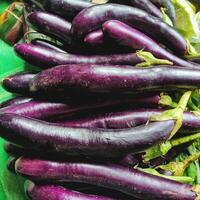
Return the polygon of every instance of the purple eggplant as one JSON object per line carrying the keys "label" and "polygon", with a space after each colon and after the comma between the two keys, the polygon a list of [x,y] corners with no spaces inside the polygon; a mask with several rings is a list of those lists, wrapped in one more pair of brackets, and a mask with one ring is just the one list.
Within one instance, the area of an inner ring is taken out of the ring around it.
{"label": "purple eggplant", "polygon": [[103,33],[101,29],[100,29],[96,31],[94,31],[92,32],[85,36],[87,37],[84,38],[84,42],[89,45],[92,46],[96,46],[103,45],[104,43],[104,37]]}
{"label": "purple eggplant", "polygon": [[195,62],[194,63],[200,64],[200,57],[195,57],[197,58],[191,58],[187,59],[191,62]]}
{"label": "purple eggplant", "polygon": [[123,97],[113,98],[105,98],[90,100],[86,99],[86,100],[81,99],[82,103],[76,102],[75,103],[73,98],[72,100],[68,100],[68,104],[60,103],[54,103],[42,101],[37,101],[33,100],[22,104],[14,105],[3,108],[0,109],[0,113],[15,113],[21,115],[38,119],[47,120],[56,120],[64,118],[67,116],[77,115],[78,113],[104,109],[109,110],[109,108],[117,107],[121,107],[124,105],[128,105],[134,107],[135,105],[139,106],[139,105],[144,107],[145,104],[149,107],[155,107],[159,106],[160,102],[163,98],[157,94],[147,94],[149,95],[138,96],[126,98],[122,96]]}
{"label": "purple eggplant", "polygon": [[[31,145],[37,147],[43,147],[49,150],[66,153],[68,155],[78,155],[97,156],[109,158],[119,158],[123,157],[129,153],[142,151],[154,145],[165,141],[169,138],[170,134],[173,129],[175,124],[173,120],[149,123],[148,125],[139,126],[134,128],[114,130],[110,129],[98,129],[76,128],[66,127],[26,117],[24,117],[16,114],[7,113],[3,114],[0,114],[0,133],[1,137],[13,143],[26,147]],[[33,127],[38,127],[35,129],[31,128]]]}
{"label": "purple eggplant", "polygon": [[[68,120],[60,122],[62,124],[68,127],[75,127],[90,128],[94,128],[115,129],[119,129],[126,128],[135,127],[139,125],[147,123],[150,119],[150,117],[155,115],[159,115],[165,110],[161,109],[153,109],[147,108],[149,109],[142,109],[130,110],[118,112],[109,113],[98,115],[93,115],[89,117],[78,119]],[[183,117],[183,121],[182,128],[185,129],[185,128],[190,129],[200,129],[200,117],[199,117],[194,114],[190,112],[184,112]]]}
{"label": "purple eggplant", "polygon": [[71,23],[55,15],[48,13],[40,11],[36,11],[36,12],[31,13],[27,18],[30,23],[41,32],[54,38],[58,40],[67,45],[71,45],[72,42],[70,32],[71,27]]}
{"label": "purple eggplant", "polygon": [[72,200],[114,200],[114,199],[107,197],[100,196],[94,195],[85,194],[75,191],[70,190],[66,188],[60,186],[50,185],[35,185],[35,184],[30,182],[26,182],[25,185],[25,191],[30,200],[68,200],[66,199]]}
{"label": "purple eggplant", "polygon": [[8,106],[12,106],[20,104],[29,102],[33,100],[32,98],[20,96],[18,97],[16,97],[3,102],[3,103],[0,104],[0,108],[7,107]]}
{"label": "purple eggplant", "polygon": [[149,0],[156,5],[161,8],[161,7],[166,8],[166,12],[168,16],[169,16],[175,26],[176,17],[176,13],[175,8],[173,4],[172,0]]}
{"label": "purple eggplant", "polygon": [[91,2],[82,0],[44,0],[44,2],[43,4],[45,9],[48,11],[52,13],[54,13],[68,20],[72,20],[80,11],[93,5],[95,5]]}
{"label": "purple eggplant", "polygon": [[111,20],[106,22],[103,24],[103,30],[106,34],[120,45],[133,48],[133,50],[137,49],[141,50],[145,50],[150,52],[155,56],[158,58],[164,59],[168,60],[172,62],[176,65],[185,67],[198,68],[200,69],[200,66],[196,66],[176,56],[169,52],[158,44],[158,43],[143,33],[119,21],[115,20]]}
{"label": "purple eggplant", "polygon": [[132,53],[125,54],[103,55],[89,55],[91,56],[83,55],[78,55],[56,52],[53,50],[48,49],[43,47],[30,44],[24,44],[18,44],[15,46],[15,50],[19,56],[23,58],[26,61],[30,63],[41,67],[42,68],[47,68],[59,65],[66,64],[97,64],[103,64],[124,65],[135,65],[142,62],[143,60],[136,55],[138,54]]}
{"label": "purple eggplant", "polygon": [[103,23],[109,20],[114,20],[112,19],[120,20],[147,34],[151,36],[158,41],[164,44],[168,47],[173,51],[180,55],[185,55],[187,52],[187,46],[186,42],[182,36],[174,29],[170,26],[158,18],[151,15],[142,10],[128,6],[124,5],[115,4],[111,4],[107,3],[109,4],[96,5],[85,9],[78,14],[74,19],[72,23],[72,27],[71,32],[74,36],[74,37],[78,36],[80,38],[84,38],[87,34],[100,28]]}
{"label": "purple eggplant", "polygon": [[115,165],[100,165],[81,163],[73,163],[67,162],[63,163],[53,162],[45,160],[34,160],[26,158],[21,158],[17,160],[15,167],[17,172],[18,173],[32,180],[38,181],[63,182],[79,182],[88,183],[109,188],[123,192],[134,197],[146,200],[194,200],[199,198],[199,186],[194,186],[181,183],[160,177],[151,175],[137,170],[138,169],[131,169]]}
{"label": "purple eggplant", "polygon": [[20,72],[13,75],[7,77],[3,80],[2,84],[5,89],[10,92],[15,93],[27,94],[29,90],[29,82],[34,78],[35,74],[36,73],[30,72]]}
{"label": "purple eggplant", "polygon": [[41,39],[36,39],[32,41],[31,40],[31,44],[38,46],[44,47],[52,50],[55,50],[56,52],[67,53],[67,52],[62,49],[54,44]]}
{"label": "purple eggplant", "polygon": [[163,89],[167,90],[176,89],[180,88],[185,89],[199,88],[200,84],[200,70],[187,69],[182,67],[173,66],[154,66],[146,68],[126,66],[95,65],[62,65],[49,69],[45,70],[41,72],[31,81],[30,86],[30,90],[34,92],[55,92],[57,91],[68,92],[71,90],[79,92],[108,93],[119,93],[117,94],[134,93],[140,91],[158,89]]}

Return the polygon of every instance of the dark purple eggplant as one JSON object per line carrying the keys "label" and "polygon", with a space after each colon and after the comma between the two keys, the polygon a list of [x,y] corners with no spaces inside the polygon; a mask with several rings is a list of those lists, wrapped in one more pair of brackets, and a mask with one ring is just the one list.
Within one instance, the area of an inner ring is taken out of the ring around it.
{"label": "dark purple eggplant", "polygon": [[71,45],[72,42],[71,39],[70,31],[71,27],[71,23],[55,15],[48,13],[40,11],[35,11],[37,12],[34,12],[29,15],[28,14],[27,20],[36,28],[41,32],[54,38],[58,40],[67,45]]}
{"label": "dark purple eggplant", "polygon": [[[67,116],[77,115],[78,113],[96,110],[101,109],[99,110],[106,109],[108,112],[108,108],[118,107],[122,107],[124,105],[129,105],[133,107],[134,107],[136,104],[138,108],[139,104],[141,106],[147,105],[149,107],[155,107],[159,106],[160,102],[163,98],[157,94],[151,94],[149,95],[145,95],[126,98],[122,97],[115,98],[105,98],[90,100],[86,99],[86,100],[81,99],[82,103],[76,103],[74,99],[70,100],[68,104],[60,103],[54,103],[42,101],[32,101],[21,104],[10,106],[3,108],[0,109],[1,114],[2,113],[15,113],[21,115],[38,119],[49,120],[56,120],[64,118]],[[70,102],[73,101],[72,103]]]}
{"label": "dark purple eggplant", "polygon": [[92,32],[85,36],[87,37],[84,38],[84,42],[89,45],[92,46],[96,46],[103,45],[104,43],[104,37],[103,33],[101,29],[100,29],[96,31],[94,31]]}
{"label": "dark purple eggplant", "polygon": [[10,172],[15,173],[16,173],[15,170],[15,163],[18,158],[14,157],[13,157],[9,158],[9,160],[7,162],[7,168]]}
{"label": "dark purple eggplant", "polygon": [[81,91],[97,93],[119,93],[134,93],[139,91],[161,89],[169,90],[176,89],[180,88],[185,89],[199,88],[200,84],[200,70],[187,69],[182,67],[173,66],[154,66],[146,68],[127,66],[120,66],[98,65],[62,65],[49,69],[45,70],[41,72],[34,78],[30,84],[30,90],[34,92],[55,92],[57,91],[68,92],[71,90],[79,92]]}
{"label": "dark purple eggplant", "polygon": [[158,43],[143,33],[119,21],[115,20],[111,20],[106,22],[103,24],[103,30],[106,34],[120,45],[122,46],[129,47],[133,48],[134,51],[136,49],[141,50],[145,50],[151,52],[155,57],[168,60],[172,62],[175,65],[191,68],[199,68],[200,70],[200,64],[199,66],[195,66],[195,65],[184,60],[176,56],[169,52],[158,44]]}
{"label": "dark purple eggplant", "polygon": [[200,64],[200,57],[195,57],[197,58],[191,58],[187,59],[191,62],[195,62],[194,63]]}
{"label": "dark purple eggplant", "polygon": [[[118,112],[109,113],[98,115],[93,115],[89,117],[78,119],[68,120],[60,122],[62,124],[68,127],[75,127],[90,128],[94,128],[115,129],[119,129],[126,128],[135,127],[142,124],[146,124],[150,119],[150,117],[155,115],[159,115],[165,110],[161,109],[151,109],[147,108],[149,109],[142,109],[130,110]],[[200,117],[199,117],[194,114],[190,112],[184,112],[183,117],[183,121],[182,128],[185,129],[185,128],[190,129],[200,129]]]}
{"label": "dark purple eggplant", "polygon": [[36,39],[32,41],[31,40],[31,44],[38,46],[44,47],[52,50],[55,50],[56,52],[67,53],[67,52],[62,49],[54,44],[41,39]]}
{"label": "dark purple eggplant", "polygon": [[15,167],[17,172],[18,173],[32,180],[39,181],[62,182],[77,182],[88,183],[117,190],[137,198],[143,199],[154,200],[195,200],[199,198],[199,186],[194,186],[181,183],[160,177],[151,175],[137,170],[138,169],[131,169],[115,165],[100,165],[81,163],[74,163],[66,162],[64,163],[52,162],[45,160],[34,160],[26,158],[21,158],[17,160]]}
{"label": "dark purple eggplant", "polygon": [[27,94],[29,91],[29,82],[34,78],[35,74],[36,73],[30,72],[20,72],[13,75],[7,77],[3,80],[2,84],[5,89],[10,92],[15,93]]}
{"label": "dark purple eggplant", "polygon": [[96,5],[85,9],[78,14],[74,19],[72,23],[72,27],[71,32],[75,37],[84,38],[87,34],[100,28],[103,23],[109,20],[114,20],[112,19],[120,20],[130,25],[151,36],[158,41],[164,44],[177,54],[181,55],[185,55],[187,52],[187,46],[186,42],[182,36],[172,27],[165,23],[160,19],[149,14],[142,10],[128,6],[124,5],[115,4],[111,4],[107,3],[109,4]]}
{"label": "dark purple eggplant", "polygon": [[91,2],[82,0],[44,0],[44,2],[43,4],[45,9],[48,11],[52,13],[54,13],[68,20],[71,20],[82,10],[93,5],[95,5]]}
{"label": "dark purple eggplant", "polygon": [[23,58],[26,61],[30,63],[41,67],[42,68],[47,68],[63,64],[88,64],[86,63],[95,64],[103,64],[124,65],[135,65],[144,61],[140,58],[134,53],[123,54],[105,55],[89,55],[91,56],[83,55],[68,54],[64,53],[56,52],[53,50],[48,49],[43,47],[30,44],[24,44],[26,43],[22,44],[18,44],[15,46],[15,50],[19,56]]}
{"label": "dark purple eggplant", "polygon": [[174,6],[172,2],[172,0],[149,0],[156,5],[161,8],[162,7],[167,9],[166,14],[167,12],[168,17],[169,16],[175,26],[176,18],[176,12]]}
{"label": "dark purple eggplant", "polygon": [[[166,141],[169,137],[173,129],[175,124],[173,120],[149,123],[148,125],[139,126],[134,128],[117,130],[107,129],[96,129],[76,128],[66,127],[22,116],[16,114],[6,113],[4,114],[0,114],[0,133],[1,137],[13,143],[26,147],[32,146],[45,148],[57,152],[62,152],[68,155],[78,155],[97,156],[109,158],[121,158],[129,153],[142,151],[152,146],[160,143]],[[32,127],[38,127],[35,129]]]}
{"label": "dark purple eggplant", "polygon": [[25,191],[27,196],[32,200],[68,200],[66,199],[73,200],[114,200],[114,199],[107,197],[86,194],[75,191],[70,190],[66,188],[60,186],[50,185],[35,185],[35,184],[30,182],[26,182],[25,185]]}
{"label": "dark purple eggplant", "polygon": [[13,98],[3,102],[3,103],[0,104],[0,108],[7,107],[8,106],[12,106],[20,104],[29,102],[33,100],[34,99],[27,97],[20,96]]}

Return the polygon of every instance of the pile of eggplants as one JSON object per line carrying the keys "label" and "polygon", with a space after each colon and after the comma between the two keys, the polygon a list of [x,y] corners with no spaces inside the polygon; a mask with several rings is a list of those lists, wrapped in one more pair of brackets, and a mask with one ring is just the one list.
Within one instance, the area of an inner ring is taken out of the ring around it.
{"label": "pile of eggplants", "polygon": [[[150,168],[156,170],[158,166],[171,162],[194,142],[196,137],[188,140],[195,132],[197,137],[200,129],[200,117],[188,110],[182,112],[181,126],[174,138],[172,134],[177,124],[177,118],[171,117],[152,121],[153,116],[161,115],[170,109],[177,109],[178,102],[174,102],[171,97],[176,93],[182,94],[189,90],[195,90],[200,88],[200,65],[193,60],[186,60],[188,49],[187,41],[181,35],[176,28],[176,13],[172,0],[129,0],[125,1],[119,0],[102,1],[98,0],[33,0],[24,2],[26,27],[30,25],[39,35],[43,34],[52,39],[48,40],[36,36],[33,40],[21,42],[14,46],[15,53],[29,64],[36,66],[35,70],[16,73],[5,78],[2,82],[2,86],[9,92],[13,93],[15,97],[2,103],[0,107],[0,136],[7,141],[3,148],[11,158],[6,165],[10,171],[28,179],[25,183],[25,194],[31,200],[112,200],[116,199],[127,200],[196,200],[200,199],[200,186],[181,182],[173,178],[173,174],[166,170],[159,171],[160,175],[144,172],[141,168]],[[145,153],[148,148],[184,140],[184,143],[176,144],[164,155],[145,162]],[[163,8],[171,21],[170,25],[163,20]],[[142,53],[149,56],[158,62],[152,63]]]}

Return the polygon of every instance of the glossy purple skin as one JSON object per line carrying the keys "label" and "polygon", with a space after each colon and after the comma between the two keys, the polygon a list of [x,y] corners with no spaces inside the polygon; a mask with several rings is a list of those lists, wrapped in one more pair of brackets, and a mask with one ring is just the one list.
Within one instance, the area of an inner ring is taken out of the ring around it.
{"label": "glossy purple skin", "polygon": [[135,65],[142,62],[142,58],[141,60],[135,53],[122,54],[104,55],[79,55],[56,52],[53,50],[48,49],[43,47],[30,44],[26,44],[25,43],[21,44],[17,44],[15,47],[15,50],[19,56],[23,58],[23,59],[31,64],[37,65],[38,66],[42,68],[47,68],[59,65],[68,64],[104,64],[123,65]]}
{"label": "glossy purple skin", "polygon": [[[123,157],[129,153],[142,151],[154,145],[165,141],[169,138],[170,134],[174,127],[174,122],[173,120],[158,122],[149,123],[148,125],[139,126],[134,128],[114,130],[115,129],[96,129],[78,128],[64,127],[64,126],[46,122],[14,114],[7,113],[3,114],[0,114],[0,133],[1,137],[13,143],[26,147],[30,145],[43,147],[49,150],[53,150],[56,152],[62,152],[71,155],[76,155],[99,156],[109,158],[119,158]],[[34,130],[33,127],[37,127]]]}
{"label": "glossy purple skin", "polygon": [[166,12],[168,16],[169,16],[173,23],[174,24],[175,24],[176,18],[176,13],[175,8],[172,2],[172,0],[149,0],[156,5],[161,8],[161,7],[166,8]]}
{"label": "glossy purple skin", "polygon": [[52,43],[52,44],[44,40],[36,39],[32,41],[31,40],[31,44],[47,48],[53,50],[57,51],[55,52],[67,53],[67,52],[60,48],[56,46]]}
{"label": "glossy purple skin", "polygon": [[0,108],[7,107],[8,106],[12,106],[20,104],[29,102],[33,100],[32,98],[20,96],[18,97],[16,97],[3,102],[3,103],[0,104]]}
{"label": "glossy purple skin", "polygon": [[84,42],[89,45],[92,46],[96,46],[105,44],[104,43],[104,37],[103,33],[101,29],[94,31],[90,33],[87,35],[86,36],[84,39]]}
{"label": "glossy purple skin", "polygon": [[66,44],[71,44],[71,34],[70,36],[71,23],[55,15],[48,13],[40,11],[36,11],[28,15],[27,20],[36,28],[41,32],[54,38]]}
{"label": "glossy purple skin", "polygon": [[91,2],[82,0],[45,0],[43,4],[45,9],[50,12],[53,13],[54,13],[69,20],[72,20],[80,11],[93,5],[95,5]]}
{"label": "glossy purple skin", "polygon": [[108,98],[93,101],[88,104],[89,103],[77,104],[73,104],[53,103],[41,101],[37,101],[33,100],[22,104],[14,105],[2,108],[0,110],[1,113],[13,113],[21,115],[38,119],[49,120],[62,119],[63,117],[75,115],[80,112],[86,111],[90,111],[98,109],[107,109],[108,107],[126,105],[144,105],[148,105],[149,107],[154,106],[159,106],[160,96],[156,94],[149,94],[151,95],[135,96],[137,97],[126,98],[106,99]]}
{"label": "glossy purple skin", "polygon": [[200,66],[196,67],[192,64],[174,55],[162,47],[155,41],[150,38],[150,37],[139,31],[119,21],[115,20],[111,20],[106,22],[102,25],[104,33],[107,35],[119,44],[119,45],[133,48],[133,50],[137,49],[139,50],[143,50],[151,52],[154,56],[161,59],[165,59],[171,61],[175,65],[200,69]]}
{"label": "glossy purple skin", "polygon": [[[141,109],[131,110],[119,112],[108,113],[95,116],[88,117],[80,119],[68,120],[60,122],[62,124],[69,127],[74,127],[93,128],[117,129],[135,127],[139,125],[147,123],[150,119],[151,116],[157,115],[161,114],[164,110],[158,109],[153,109],[147,108],[149,109]],[[185,112],[183,115],[183,122],[182,126],[184,130],[184,128],[188,128],[199,129],[200,127],[200,117],[197,116],[190,112]]]}
{"label": "glossy purple skin", "polygon": [[163,89],[169,90],[179,88],[186,89],[191,88],[199,88],[200,84],[200,71],[181,67],[171,66],[155,66],[146,68],[127,66],[95,65],[91,65],[87,64],[85,65],[63,65],[48,69],[41,72],[34,78],[30,84],[30,90],[34,92],[42,92],[46,91],[50,92],[61,91],[66,92],[70,90],[76,91],[81,91],[97,93],[119,93],[134,93],[142,90],[151,91],[157,89]]}
{"label": "glossy purple skin", "polygon": [[81,182],[88,183],[105,187],[120,191],[134,197],[146,200],[193,200],[197,197],[196,193],[192,191],[193,187],[192,186],[156,176],[151,175],[137,170],[114,165],[100,165],[81,163],[64,163],[52,162],[45,160],[33,160],[26,158],[21,158],[17,160],[15,167],[17,172],[18,173],[32,180],[42,181],[63,182]]}
{"label": "glossy purple skin", "polygon": [[128,2],[129,4],[134,6],[135,7],[139,8],[156,17],[162,18],[162,14],[160,10],[152,3],[151,2],[150,0],[128,0]]}
{"label": "glossy purple skin", "polygon": [[29,93],[29,82],[34,78],[35,74],[32,72],[20,72],[13,75],[7,77],[3,80],[2,84],[5,89],[10,92],[15,93],[19,93],[19,92],[23,94],[24,93],[25,95],[28,91]]}
{"label": "glossy purple skin", "polygon": [[27,182],[25,186],[25,191],[28,197],[32,200],[114,200],[114,199],[106,197],[101,196],[93,195],[86,194],[75,191],[70,190],[66,188],[60,186],[50,185],[34,185],[33,183],[29,183],[27,186]]}
{"label": "glossy purple skin", "polygon": [[149,14],[142,10],[129,6],[117,4],[111,4],[107,3],[109,4],[96,5],[85,9],[78,14],[74,19],[72,23],[71,33],[75,36],[73,37],[77,36],[83,38],[89,33],[100,28],[103,23],[109,20],[120,20],[138,29],[143,32],[148,34],[154,38],[158,41],[164,44],[168,47],[173,51],[180,55],[185,55],[187,51],[187,46],[186,42],[182,36],[174,29],[170,26],[165,23],[160,19]]}

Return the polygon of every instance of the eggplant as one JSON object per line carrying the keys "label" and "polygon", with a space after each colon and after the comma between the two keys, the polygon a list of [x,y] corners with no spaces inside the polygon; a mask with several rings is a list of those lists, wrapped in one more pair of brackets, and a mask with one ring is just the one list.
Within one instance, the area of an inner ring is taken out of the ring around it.
{"label": "eggplant", "polygon": [[60,186],[50,185],[35,185],[34,183],[30,182],[25,182],[25,190],[26,194],[30,200],[68,200],[66,199],[75,200],[114,200],[114,199],[107,197],[100,196],[94,195],[85,194],[75,191],[70,190],[66,188]]}
{"label": "eggplant", "polygon": [[55,92],[57,91],[68,92],[71,90],[79,92],[108,93],[110,94],[115,93],[121,94],[130,93],[135,93],[139,91],[149,91],[163,89],[167,90],[188,89],[188,88],[193,89],[200,87],[200,70],[188,69],[181,67],[173,66],[154,66],[146,68],[127,66],[96,65],[91,65],[63,65],[59,66],[49,69],[43,71],[37,74],[30,84],[30,91],[35,92]]}
{"label": "eggplant", "polygon": [[[67,120],[59,122],[60,123],[68,127],[75,127],[90,128],[94,128],[115,129],[120,129],[134,127],[144,124],[145,124],[149,121],[151,116],[158,115],[159,115],[166,110],[160,109],[156,109],[146,108],[148,109],[141,108],[143,109],[125,110],[127,111],[116,112],[106,113],[98,115],[93,115],[89,117],[79,119]],[[196,116],[196,115],[190,112],[184,112],[183,117],[182,129],[200,129],[200,117]]]}
{"label": "eggplant", "polygon": [[3,103],[0,104],[0,108],[3,108],[8,106],[12,106],[20,104],[29,102],[33,100],[34,99],[27,97],[20,96],[13,98],[3,102]]}
{"label": "eggplant", "polygon": [[183,37],[172,27],[165,23],[160,19],[149,14],[142,10],[128,6],[124,5],[116,4],[111,4],[107,3],[109,4],[96,5],[85,9],[76,16],[73,21],[72,24],[71,32],[74,37],[84,38],[87,34],[100,28],[103,23],[107,21],[116,19],[128,24],[133,27],[149,35],[157,41],[163,43],[174,52],[180,55],[185,55],[187,52],[187,44]]}
{"label": "eggplant", "polygon": [[72,43],[72,39],[70,34],[71,24],[71,23],[55,15],[48,13],[40,11],[37,11],[32,13],[27,16],[27,20],[38,30],[43,33],[54,38],[67,45],[71,45]]}
{"label": "eggplant", "polygon": [[189,61],[192,62],[199,64],[200,64],[200,57],[195,57],[197,58],[189,58]]}
{"label": "eggplant", "polygon": [[108,112],[109,108],[111,108],[118,107],[116,108],[123,107],[123,104],[124,105],[135,106],[133,105],[142,106],[146,105],[149,107],[155,107],[159,106],[160,102],[162,101],[162,97],[157,94],[147,94],[149,95],[145,95],[125,98],[124,96],[116,98],[115,97],[111,98],[107,98],[93,99],[92,100],[86,99],[81,99],[82,103],[77,102],[72,97],[72,100],[68,100],[68,103],[53,103],[49,102],[32,100],[32,101],[21,104],[15,105],[10,106],[3,108],[0,109],[0,113],[15,113],[21,115],[38,119],[47,120],[51,121],[54,120],[60,120],[66,117],[67,116],[71,116],[79,114],[82,112],[92,111],[97,110],[101,110],[106,109]]}
{"label": "eggplant", "polygon": [[91,1],[77,0],[44,0],[44,1],[43,5],[45,9],[51,13],[54,13],[66,19],[71,21],[80,11],[84,9],[93,5],[94,5]]}
{"label": "eggplant", "polygon": [[[108,158],[121,158],[128,154],[133,152],[136,153],[144,150],[152,146],[165,141],[169,138],[174,126],[175,122],[171,120],[151,123],[133,128],[127,129],[111,130],[113,129],[98,129],[76,128],[66,127],[52,123],[50,123],[10,113],[2,113],[0,116],[0,136],[10,142],[26,147],[32,146],[64,153],[67,155],[79,155],[96,156]],[[32,127],[38,127],[35,129]]]}
{"label": "eggplant", "polygon": [[92,46],[96,46],[103,45],[104,43],[104,37],[103,33],[101,29],[94,31],[90,33],[87,35],[86,36],[84,39],[84,42],[89,45]]}
{"label": "eggplant", "polygon": [[3,80],[2,85],[6,90],[10,92],[15,93],[27,94],[29,91],[29,84],[30,80],[31,80],[35,77],[35,73],[33,72],[20,72],[13,75],[7,77]]}
{"label": "eggplant", "polygon": [[52,50],[55,50],[57,52],[66,53],[68,53],[59,47],[54,45],[56,44],[52,43],[51,43],[41,39],[36,39],[32,41],[31,40],[31,44],[38,46],[44,47]]}
{"label": "eggplant", "polygon": [[119,21],[115,20],[111,20],[106,22],[103,24],[103,30],[106,34],[120,45],[122,46],[129,47],[134,48],[132,49],[145,50],[151,52],[155,57],[168,60],[172,62],[175,65],[200,69],[200,66],[196,66],[176,56],[169,52],[158,44],[158,43],[143,33],[134,28],[131,27]]}
{"label": "eggplant", "polygon": [[54,50],[48,49],[43,47],[30,44],[24,44],[18,44],[15,46],[15,50],[19,56],[29,63],[32,64],[36,65],[42,68],[47,68],[59,65],[66,64],[88,64],[86,63],[95,64],[103,64],[124,65],[135,65],[142,62],[143,60],[136,55],[138,54],[132,53],[124,54],[102,55],[89,55],[91,56],[83,55],[68,54],[64,53],[56,52]]}
{"label": "eggplant", "polygon": [[162,7],[166,8],[167,10],[166,14],[167,12],[167,14],[170,18],[174,25],[175,25],[176,19],[176,13],[175,8],[173,4],[172,0],[149,0],[156,5],[161,8]]}
{"label": "eggplant", "polygon": [[194,200],[199,198],[199,186],[194,186],[181,183],[160,177],[145,173],[140,171],[136,169],[132,169],[119,166],[115,165],[100,165],[85,163],[80,163],[60,162],[62,163],[47,161],[49,160],[41,160],[25,158],[19,158],[16,163],[15,168],[18,174],[35,181],[62,182],[77,182],[88,183],[120,191],[124,193],[140,199],[157,200]]}

